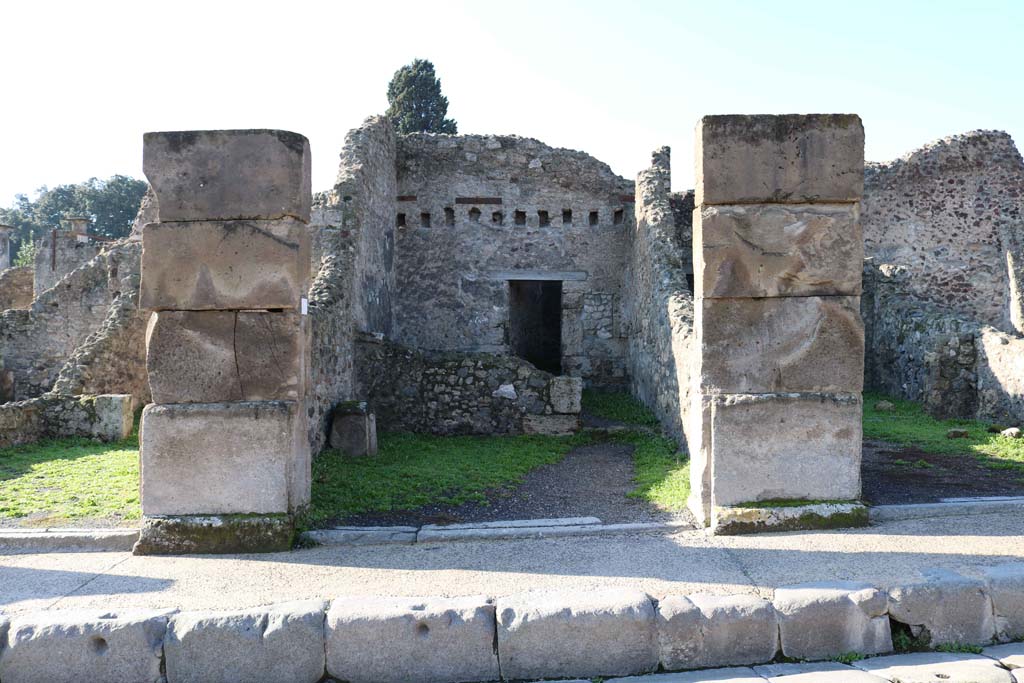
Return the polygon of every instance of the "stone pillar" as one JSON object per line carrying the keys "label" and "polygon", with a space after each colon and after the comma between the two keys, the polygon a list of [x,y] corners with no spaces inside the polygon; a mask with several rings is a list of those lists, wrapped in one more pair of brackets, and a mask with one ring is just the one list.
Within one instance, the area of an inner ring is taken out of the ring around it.
{"label": "stone pillar", "polygon": [[11,266],[10,241],[10,236],[14,231],[14,227],[5,225],[0,225],[0,271],[7,269]]}
{"label": "stone pillar", "polygon": [[141,433],[141,458],[143,527],[135,554],[285,551],[291,545],[294,513],[310,503],[310,452],[302,400],[307,389],[308,351],[306,297],[310,274],[310,246],[307,231],[311,203],[309,142],[302,136],[284,131],[241,130],[150,133],[144,136],[144,170],[159,203],[159,222],[144,225],[140,307],[153,311],[147,333],[147,368],[154,403],[144,409]]}
{"label": "stone pillar", "polygon": [[696,207],[694,211],[695,323],[699,354],[691,392],[693,428],[691,510],[716,531],[726,531],[726,519],[736,519],[736,506],[762,501],[827,501],[855,501],[860,497],[861,427],[864,333],[859,309],[863,252],[859,207],[863,186],[863,127],[857,115],[707,116],[698,124],[696,146]]}

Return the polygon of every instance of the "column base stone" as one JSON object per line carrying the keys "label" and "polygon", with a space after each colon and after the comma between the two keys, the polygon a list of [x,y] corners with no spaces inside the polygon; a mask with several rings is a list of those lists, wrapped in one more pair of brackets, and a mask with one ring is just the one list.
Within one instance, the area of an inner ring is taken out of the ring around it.
{"label": "column base stone", "polygon": [[713,506],[710,528],[715,535],[735,535],[768,532],[864,527],[869,525],[868,508],[858,501],[840,502],[820,502],[808,501],[804,504],[773,505],[768,501],[756,506]]}
{"label": "column base stone", "polygon": [[281,552],[291,549],[294,533],[294,520],[290,515],[284,513],[265,515],[234,514],[226,515],[146,516],[143,520],[140,536],[132,551],[134,555],[227,554]]}

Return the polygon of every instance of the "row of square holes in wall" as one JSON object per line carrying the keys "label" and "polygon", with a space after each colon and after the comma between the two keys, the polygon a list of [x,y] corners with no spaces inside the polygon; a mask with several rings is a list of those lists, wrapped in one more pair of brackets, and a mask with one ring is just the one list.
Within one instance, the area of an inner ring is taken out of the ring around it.
{"label": "row of square holes in wall", "polygon": [[[550,213],[545,210],[537,210],[539,227],[550,227],[551,223]],[[527,215],[525,211],[516,210],[513,215],[514,226],[527,226]],[[455,210],[447,207],[444,210],[445,226],[455,226]],[[505,224],[505,214],[499,210],[491,213],[491,223],[499,226]],[[420,215],[420,227],[428,228],[432,227],[432,215],[423,211]],[[573,211],[565,208],[562,212],[562,223],[564,227],[573,224]],[[616,209],[613,213],[613,225],[622,225],[624,221],[624,209]],[[589,226],[599,226],[599,211],[589,211],[587,221]],[[407,213],[399,212],[396,217],[396,226],[401,228],[408,227]],[[475,207],[468,212],[469,219],[479,222],[482,215],[481,210]]]}

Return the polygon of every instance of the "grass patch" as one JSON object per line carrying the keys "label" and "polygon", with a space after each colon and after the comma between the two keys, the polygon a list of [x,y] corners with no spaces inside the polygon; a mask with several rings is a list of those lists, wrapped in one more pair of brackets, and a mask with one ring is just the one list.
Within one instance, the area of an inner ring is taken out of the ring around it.
{"label": "grass patch", "polygon": [[836,656],[831,660],[842,664],[849,665],[855,662],[865,659],[865,655],[851,651]]}
{"label": "grass patch", "polygon": [[679,511],[685,509],[690,491],[690,473],[688,456],[678,452],[674,441],[666,437],[636,432],[622,432],[608,436],[609,441],[633,444],[634,480],[636,486],[627,496],[643,500],[661,509],[669,511]]}
{"label": "grass patch", "polygon": [[[928,415],[920,404],[873,393],[864,393],[864,438],[881,440],[904,446],[917,448],[928,453],[974,455],[984,465],[991,468],[1013,470],[1024,473],[1024,439],[1014,439],[989,432],[990,423],[972,420],[938,420]],[[964,429],[969,433],[967,438],[947,439],[946,434],[951,429]],[[895,406],[891,411],[877,411],[874,405],[880,400],[887,400]],[[927,463],[919,461],[908,466],[926,468]]]}
{"label": "grass patch", "polygon": [[129,438],[115,443],[100,443],[81,438],[54,440],[0,449],[0,521],[31,517],[31,525],[55,526],[81,519],[104,518],[122,521],[131,521],[140,519],[138,443],[137,432]]}
{"label": "grass patch", "polygon": [[379,437],[379,455],[373,458],[344,458],[332,451],[323,452],[313,463],[312,503],[303,524],[316,526],[355,514],[411,509],[432,504],[456,505],[468,502],[486,502],[486,492],[491,489],[518,484],[529,471],[539,466],[557,462],[573,448],[589,442],[589,436],[454,436],[444,437],[418,434],[384,433]]}
{"label": "grass patch", "polygon": [[627,393],[590,390],[583,390],[582,402],[583,410],[597,417],[633,425],[648,426],[658,426],[658,420],[648,408]]}

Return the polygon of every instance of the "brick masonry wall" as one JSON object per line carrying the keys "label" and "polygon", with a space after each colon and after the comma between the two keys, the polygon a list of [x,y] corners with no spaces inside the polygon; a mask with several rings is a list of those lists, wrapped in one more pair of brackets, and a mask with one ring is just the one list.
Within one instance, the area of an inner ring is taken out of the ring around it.
{"label": "brick masonry wall", "polygon": [[12,309],[24,309],[31,305],[33,297],[33,268],[25,266],[0,270],[0,311]]}
{"label": "brick masonry wall", "polygon": [[358,395],[365,397],[376,414],[378,428],[387,431],[404,431],[439,434],[514,434],[532,430],[527,423],[533,418],[552,418],[557,421],[567,415],[576,416],[579,412],[579,380],[563,377],[555,377],[514,356],[479,353],[440,352],[420,352],[374,336],[361,334],[355,343]]}
{"label": "brick masonry wall", "polygon": [[622,385],[625,380],[625,340],[618,315],[628,231],[633,228],[632,183],[613,174],[609,167],[584,153],[548,147],[536,140],[511,136],[457,136],[417,134],[397,138],[398,200],[392,220],[395,225],[395,256],[394,339],[407,346],[424,350],[509,353],[509,279],[563,279],[562,324],[562,371],[597,385]]}
{"label": "brick masonry wall", "polygon": [[636,186],[635,227],[631,234],[624,281],[631,284],[623,290],[622,317],[626,336],[626,365],[632,393],[655,412],[667,430],[682,444],[686,426],[690,389],[690,365],[693,358],[693,295],[686,276],[692,276],[692,195],[672,195],[669,150],[664,147],[654,153],[652,166],[638,175]]}

